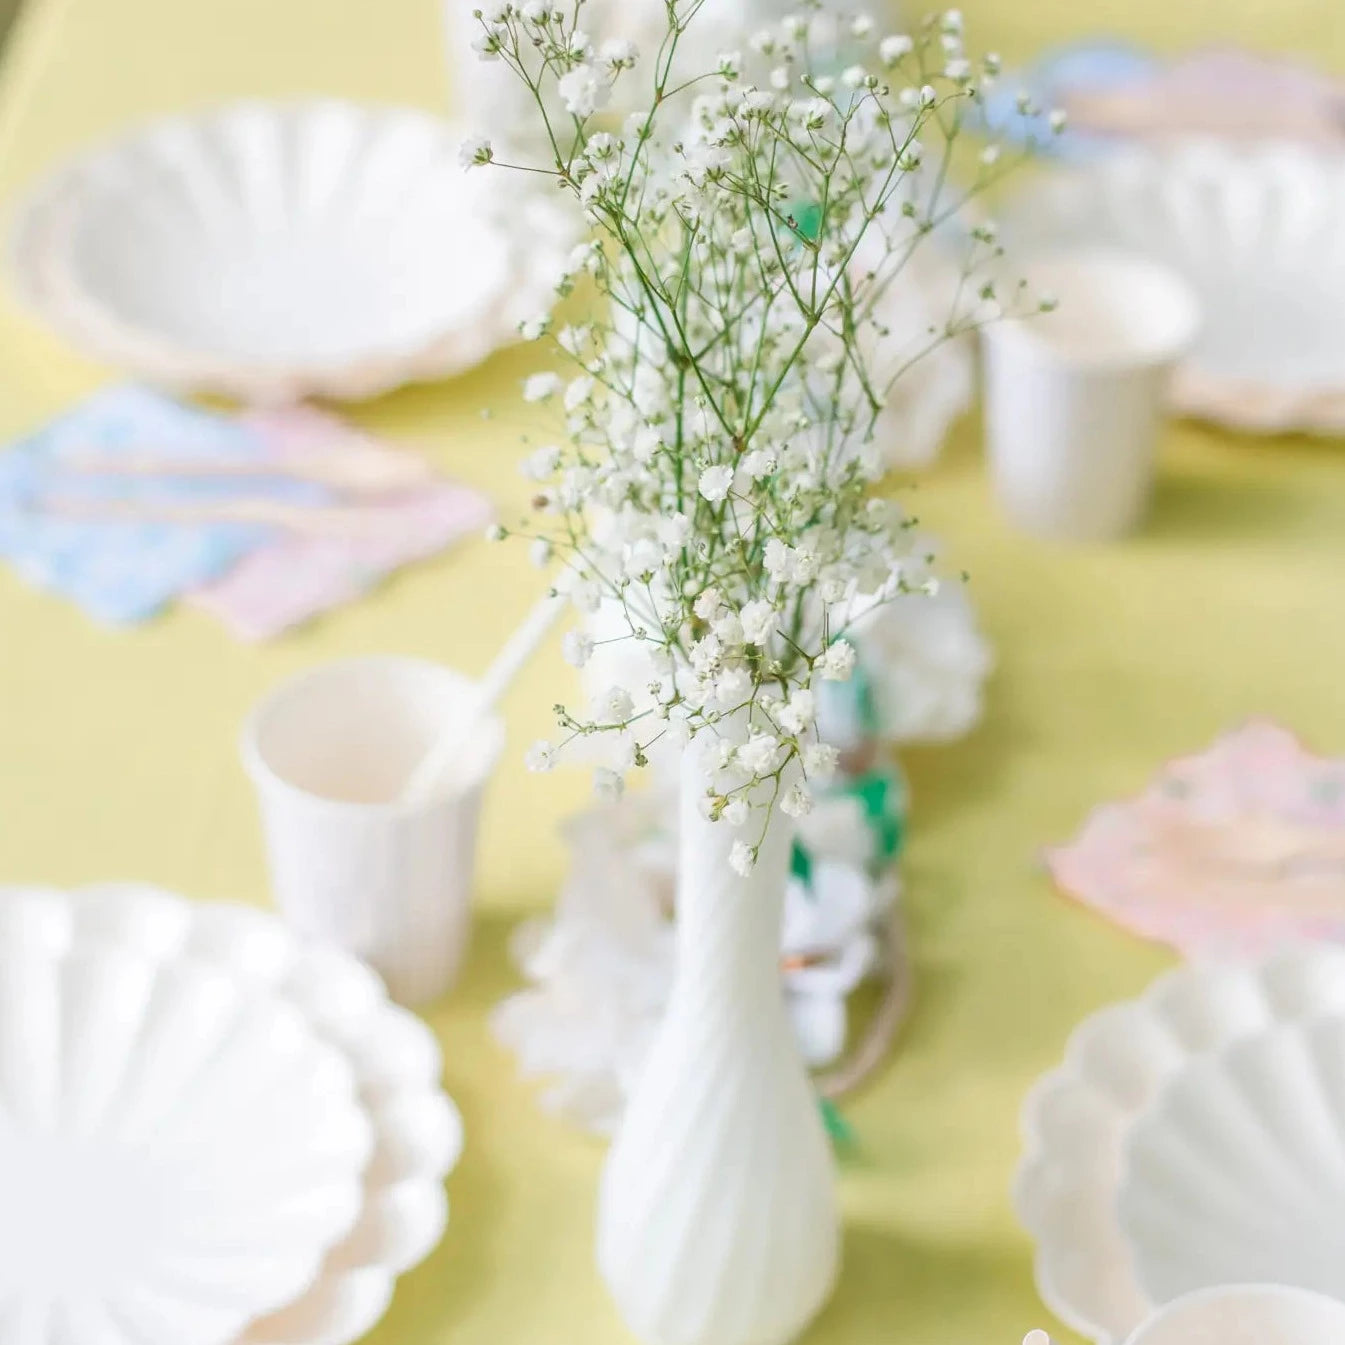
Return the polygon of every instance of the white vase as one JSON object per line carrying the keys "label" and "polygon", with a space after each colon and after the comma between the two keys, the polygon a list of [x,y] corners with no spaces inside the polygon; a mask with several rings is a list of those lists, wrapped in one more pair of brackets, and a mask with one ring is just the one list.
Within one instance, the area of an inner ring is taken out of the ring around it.
{"label": "white vase", "polygon": [[629,1328],[647,1345],[785,1345],[805,1328],[830,1295],[838,1265],[839,1226],[833,1153],[786,1010],[779,963],[782,910],[793,835],[785,817],[775,815],[750,878],[737,877],[728,864],[729,849],[744,833],[704,819],[699,808],[709,782],[693,749],[682,760],[678,887],[678,969],[670,1003],[607,1160],[600,1191],[597,1256],[601,1272]]}

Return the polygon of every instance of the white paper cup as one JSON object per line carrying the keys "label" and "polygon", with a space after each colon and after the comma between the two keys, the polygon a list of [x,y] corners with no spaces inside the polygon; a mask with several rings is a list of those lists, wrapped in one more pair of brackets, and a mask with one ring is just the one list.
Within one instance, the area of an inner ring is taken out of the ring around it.
{"label": "white paper cup", "polygon": [[287,681],[267,696],[249,717],[240,742],[244,764],[257,789],[275,900],[285,918],[305,936],[336,944],[368,961],[384,977],[393,996],[406,1004],[426,1002],[449,989],[467,946],[476,837],[484,787],[503,745],[503,723],[491,717],[473,734],[444,790],[422,805],[398,804],[398,791],[434,740],[469,707],[470,680],[430,662],[391,657],[368,657],[326,664]]}
{"label": "white paper cup", "polygon": [[1199,308],[1194,294],[1180,277],[1145,259],[1114,251],[1080,250],[1043,257],[1025,267],[1031,294],[1052,294],[1059,302],[1055,312],[992,324],[983,329],[986,433],[991,469],[998,496],[1009,517],[1026,530],[1045,537],[1081,541],[1111,539],[1133,530],[1143,518],[1151,496],[1158,435],[1172,367],[1189,347],[1199,328]]}
{"label": "white paper cup", "polygon": [[1126,1345],[1341,1345],[1345,1340],[1345,1303],[1305,1290],[1272,1284],[1211,1288],[1183,1296],[1160,1309],[1128,1339]]}

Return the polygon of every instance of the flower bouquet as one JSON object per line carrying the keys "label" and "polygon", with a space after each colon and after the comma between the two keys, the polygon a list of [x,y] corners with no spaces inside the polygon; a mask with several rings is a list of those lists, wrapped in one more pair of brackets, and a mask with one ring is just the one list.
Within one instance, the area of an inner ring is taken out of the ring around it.
{"label": "flower bouquet", "polygon": [[[966,222],[967,201],[1009,167],[990,143],[965,184],[951,172],[951,151],[998,65],[965,56],[959,15],[950,11],[909,34],[882,34],[868,16],[837,17],[814,4],[753,36],[748,53],[725,51],[708,71],[687,73],[678,52],[707,0],[666,0],[658,49],[644,59],[628,39],[596,43],[584,28],[586,1],[501,0],[478,12],[480,56],[503,64],[530,94],[545,150],[532,161],[513,162],[483,139],[464,146],[464,161],[526,171],[573,200],[593,232],[574,252],[558,291],[589,300],[590,318],[561,325],[539,314],[524,335],[553,338],[575,370],[531,376],[524,398],[564,406],[566,442],[530,448],[524,471],[537,482],[529,517],[495,535],[523,535],[581,613],[606,612],[610,634],[572,630],[564,652],[577,667],[617,642],[638,656],[586,709],[557,704],[558,736],[531,748],[528,764],[545,771],[568,751],[596,755],[595,789],[611,800],[658,749],[679,750],[676,980],[608,1157],[599,1201],[598,1264],[628,1324],[646,1341],[766,1345],[793,1339],[823,1304],[835,1279],[839,1242],[831,1150],[780,991],[779,936],[795,823],[839,759],[815,726],[823,689],[856,673],[855,628],[883,605],[938,590],[905,511],[876,490],[885,459],[875,428],[902,378],[919,356],[1002,311],[1030,303],[1018,285],[1001,297],[989,272],[1001,255],[991,226]],[[918,350],[891,360],[882,304],[929,236],[960,227],[965,245],[952,309]],[[614,123],[603,116],[619,84],[644,81],[639,110]]]}

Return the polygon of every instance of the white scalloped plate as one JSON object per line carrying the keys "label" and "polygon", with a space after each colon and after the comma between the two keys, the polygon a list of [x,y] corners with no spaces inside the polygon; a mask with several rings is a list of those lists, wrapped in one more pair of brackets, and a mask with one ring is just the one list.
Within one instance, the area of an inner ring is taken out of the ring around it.
{"label": "white scalloped plate", "polygon": [[248,102],[158,122],[90,151],[44,179],[19,210],[11,239],[11,266],[18,295],[38,316],[86,352],[152,381],[256,401],[369,397],[405,382],[460,373],[515,337],[519,319],[545,308],[570,235],[555,206],[517,196],[504,171],[466,173],[457,161],[460,132],[425,112],[314,99],[295,103]]}
{"label": "white scalloped plate", "polygon": [[1156,1306],[1138,1283],[1116,1214],[1125,1134],[1170,1080],[1192,1060],[1213,1054],[1236,1040],[1279,1025],[1322,1014],[1345,1015],[1345,948],[1322,945],[1282,952],[1261,963],[1190,963],[1160,978],[1137,1000],[1110,1006],[1084,1020],[1070,1037],[1063,1064],[1039,1080],[1026,1098],[1021,1116],[1025,1150],[1014,1181],[1014,1204],[1020,1220],[1036,1242],[1035,1276],[1043,1301],[1070,1328],[1103,1345],[1119,1345]]}
{"label": "white scalloped plate", "polygon": [[1237,1041],[1215,1055],[1190,1060],[1126,1134],[1117,1209],[1119,1225],[1130,1248],[1138,1282],[1152,1299],[1164,1303],[1195,1291],[1232,1283],[1282,1284],[1312,1290],[1345,1302],[1345,1021],[1338,1014],[1282,1025]]}
{"label": "white scalloped plate", "polygon": [[363,1173],[375,1140],[347,1058],[319,1037],[298,1010],[270,993],[255,991],[189,954],[165,959],[132,944],[76,940],[72,922],[47,919],[0,925],[0,1338],[30,1345],[229,1345],[255,1317],[290,1303],[314,1283],[328,1251],[349,1234],[361,1213]]}
{"label": "white scalloped plate", "polygon": [[303,945],[274,915],[229,903],[196,903],[142,884],[96,886],[69,892],[29,888],[0,888],[0,944],[33,939],[66,942],[74,948],[130,949],[140,958],[170,964],[187,957],[254,996],[275,1001],[306,1022],[317,1037],[344,1059],[373,1130],[374,1150],[365,1168],[357,1221],[328,1254],[318,1274],[273,1312],[230,1336],[230,1345],[346,1345],[364,1335],[386,1311],[396,1277],[422,1260],[441,1239],[448,1214],[443,1182],[461,1152],[462,1132],[459,1114],[439,1087],[440,1054],[431,1032],[417,1017],[390,1003],[381,982],[365,965],[340,952]]}
{"label": "white scalloped plate", "polygon": [[1172,400],[1177,411],[1252,432],[1306,431],[1330,435],[1345,432],[1345,156],[1283,142],[1242,146],[1207,140],[1179,140],[1151,146],[1130,146],[1084,166],[1056,170],[1028,187],[1008,213],[1004,233],[1017,251],[1030,252],[1044,247],[1105,244],[1131,250],[1176,269],[1199,295],[1205,319],[1199,340],[1173,380]]}

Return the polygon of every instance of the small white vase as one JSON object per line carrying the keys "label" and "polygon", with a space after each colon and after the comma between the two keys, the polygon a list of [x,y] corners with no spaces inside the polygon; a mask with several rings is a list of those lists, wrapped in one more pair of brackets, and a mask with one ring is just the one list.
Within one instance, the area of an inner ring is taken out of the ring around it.
{"label": "small white vase", "polygon": [[839,1226],[833,1153],[786,1010],[779,963],[782,910],[793,835],[785,817],[775,815],[750,878],[736,876],[727,862],[732,843],[746,834],[700,814],[708,780],[693,749],[683,753],[678,881],[678,971],[668,1009],[607,1160],[600,1192],[597,1253],[600,1270],[629,1328],[647,1345],[784,1345],[803,1331],[831,1293],[838,1265]]}

